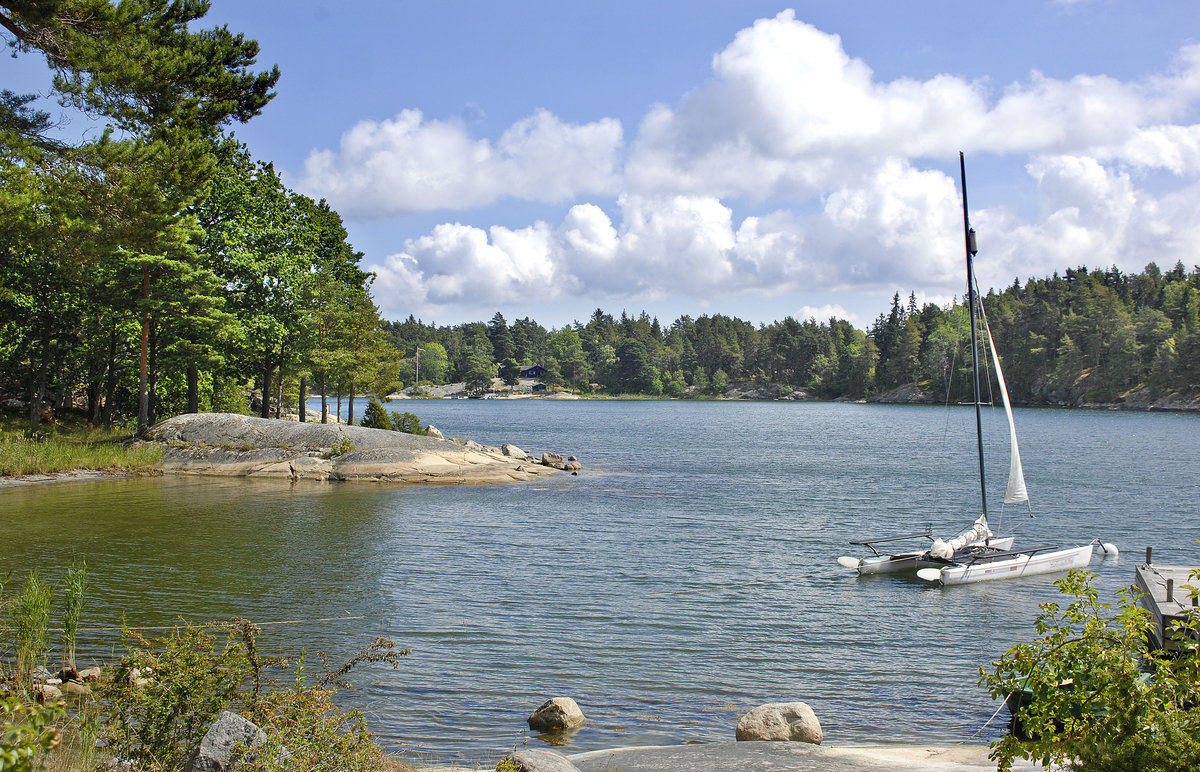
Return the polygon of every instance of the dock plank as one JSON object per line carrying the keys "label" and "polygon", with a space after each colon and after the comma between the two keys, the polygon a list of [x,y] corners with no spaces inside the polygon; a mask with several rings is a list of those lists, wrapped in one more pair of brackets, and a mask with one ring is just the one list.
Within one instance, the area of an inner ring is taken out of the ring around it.
{"label": "dock plank", "polygon": [[[1143,564],[1136,567],[1136,587],[1146,594],[1141,598],[1141,604],[1152,613],[1155,624],[1152,634],[1154,638],[1153,645],[1157,648],[1177,648],[1170,643],[1168,630],[1174,621],[1182,620],[1195,610],[1188,585],[1200,588],[1200,579],[1193,580],[1189,576],[1200,568],[1192,567]],[[1174,583],[1173,598],[1168,600],[1168,581]]]}

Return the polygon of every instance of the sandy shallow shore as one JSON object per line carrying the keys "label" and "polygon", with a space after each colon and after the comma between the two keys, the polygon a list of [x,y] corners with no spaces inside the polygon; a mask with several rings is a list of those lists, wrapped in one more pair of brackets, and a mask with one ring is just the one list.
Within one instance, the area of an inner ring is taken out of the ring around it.
{"label": "sandy shallow shore", "polygon": [[45,474],[10,476],[0,476],[0,488],[20,487],[33,485],[64,482],[74,482],[132,478],[137,477],[156,476],[159,472],[144,473],[78,469],[68,471]]}
{"label": "sandy shallow shore", "polygon": [[[610,772],[618,769],[622,772],[751,772],[994,772],[997,764],[988,757],[990,747],[979,745],[933,745],[887,744],[852,746],[833,746],[791,742],[738,742],[731,741],[670,746],[627,747],[573,754],[566,757],[579,772]],[[424,772],[465,772],[492,768],[492,766],[434,766],[422,768]],[[1013,770],[1024,772],[1047,769],[1039,764],[1020,761],[1013,765]]]}

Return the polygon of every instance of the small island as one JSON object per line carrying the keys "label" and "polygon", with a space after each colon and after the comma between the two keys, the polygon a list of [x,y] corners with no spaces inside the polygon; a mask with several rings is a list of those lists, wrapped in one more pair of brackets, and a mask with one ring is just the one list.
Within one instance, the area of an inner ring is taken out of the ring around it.
{"label": "small island", "polygon": [[444,439],[436,429],[427,436],[350,425],[281,421],[228,413],[209,414],[182,414],[152,427],[145,442],[161,448],[160,470],[167,473],[326,481],[359,480],[413,484],[488,484],[529,480],[560,471],[579,471],[578,461],[565,461],[556,453],[544,453],[539,459],[508,443],[499,449],[474,442]]}

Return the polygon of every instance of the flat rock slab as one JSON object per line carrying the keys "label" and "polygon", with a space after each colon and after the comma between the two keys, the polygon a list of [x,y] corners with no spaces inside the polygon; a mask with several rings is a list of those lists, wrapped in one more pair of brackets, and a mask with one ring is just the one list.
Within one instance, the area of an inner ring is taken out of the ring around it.
{"label": "flat rock slab", "polygon": [[[523,459],[510,458],[488,448],[469,449],[453,441],[384,430],[336,424],[303,423],[257,418],[234,414],[184,414],[167,420],[150,429],[150,441],[164,450],[160,467],[164,472],[206,475],[272,477],[296,480],[363,480],[412,484],[488,484],[526,480],[558,471]],[[334,457],[330,449],[347,439],[354,450]]]}
{"label": "flat rock slab", "polygon": [[[626,772],[728,772],[733,769],[742,772],[995,772],[996,763],[988,759],[989,748],[980,746],[912,746],[888,745],[866,746],[818,746],[806,743],[751,741],[625,748],[576,754],[568,757],[580,772],[605,772],[616,769]],[[1029,762],[1017,762],[1012,769],[1025,772],[1044,769]]]}

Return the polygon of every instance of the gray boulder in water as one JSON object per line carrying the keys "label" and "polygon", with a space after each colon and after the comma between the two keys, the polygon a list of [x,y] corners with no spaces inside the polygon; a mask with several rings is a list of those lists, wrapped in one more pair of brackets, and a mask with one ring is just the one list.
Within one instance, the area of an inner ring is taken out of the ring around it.
{"label": "gray boulder in water", "polygon": [[759,706],[742,716],[738,722],[735,735],[738,741],[766,740],[773,741],[794,741],[821,744],[823,737],[823,732],[815,714],[805,702],[790,702],[766,704]]}

